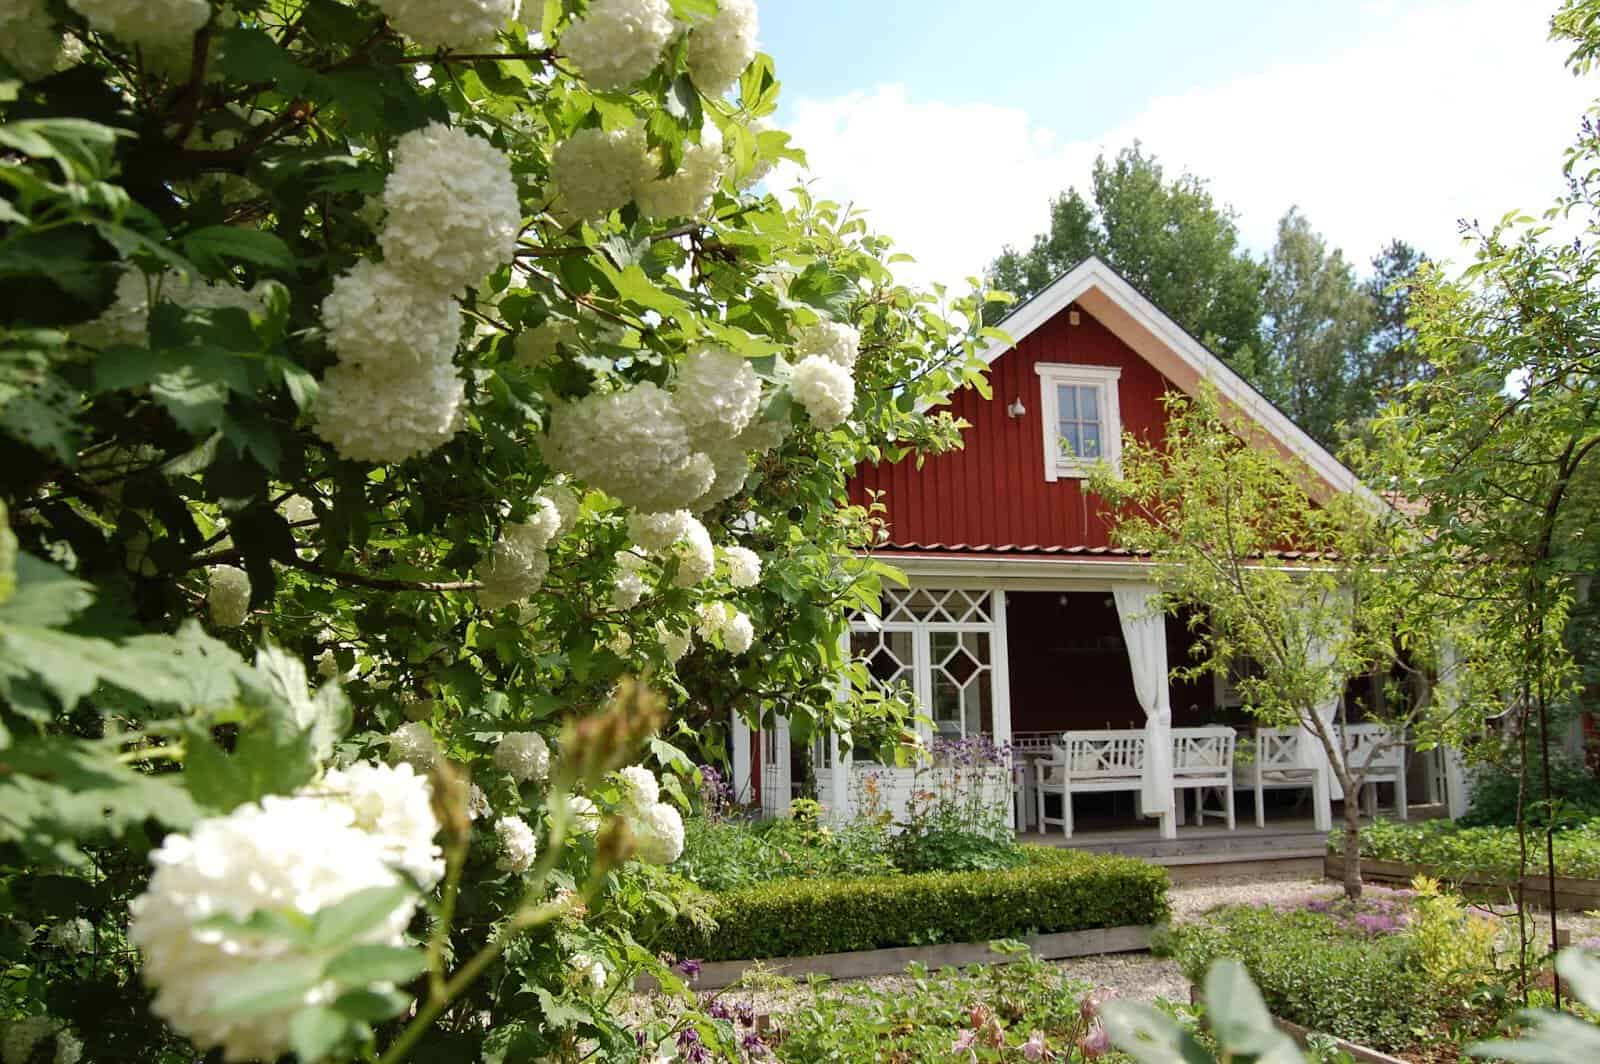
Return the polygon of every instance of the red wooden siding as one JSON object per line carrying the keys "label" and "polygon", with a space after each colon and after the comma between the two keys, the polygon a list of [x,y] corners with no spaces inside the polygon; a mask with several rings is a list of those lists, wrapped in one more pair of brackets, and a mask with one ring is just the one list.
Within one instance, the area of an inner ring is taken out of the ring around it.
{"label": "red wooden siding", "polygon": [[[948,409],[971,424],[964,434],[965,449],[930,458],[919,471],[913,461],[861,467],[849,485],[851,501],[865,504],[869,491],[882,491],[892,546],[935,548],[1009,547],[1015,549],[1103,548],[1109,545],[1109,523],[1102,517],[1104,502],[1088,494],[1078,479],[1044,480],[1040,380],[1033,367],[1039,362],[1122,367],[1118,388],[1122,431],[1159,441],[1165,423],[1161,397],[1173,385],[1085,310],[1074,327],[1064,311],[995,361],[989,369],[993,398],[987,401],[971,388],[954,395]],[[1009,417],[1006,407],[1020,397],[1027,411],[1020,420]]]}

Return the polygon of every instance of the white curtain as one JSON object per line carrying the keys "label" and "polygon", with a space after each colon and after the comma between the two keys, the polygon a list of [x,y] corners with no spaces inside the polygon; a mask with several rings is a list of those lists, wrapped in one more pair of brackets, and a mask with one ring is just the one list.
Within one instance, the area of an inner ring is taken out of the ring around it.
{"label": "white curtain", "polygon": [[1127,648],[1136,696],[1146,715],[1144,768],[1141,784],[1142,810],[1147,817],[1173,812],[1171,713],[1164,617],[1156,605],[1156,589],[1149,583],[1115,587],[1113,592],[1122,632]]}
{"label": "white curtain", "polygon": [[[1343,798],[1342,787],[1333,769],[1326,749],[1316,731],[1307,725],[1301,725],[1297,739],[1298,761],[1303,768],[1319,768],[1327,781],[1331,800]],[[1323,700],[1314,708],[1317,716],[1337,744],[1342,739],[1336,732],[1337,713],[1343,696],[1342,686],[1332,684]],[[1320,669],[1332,663],[1336,649],[1329,637],[1314,638],[1308,649],[1308,665]]]}

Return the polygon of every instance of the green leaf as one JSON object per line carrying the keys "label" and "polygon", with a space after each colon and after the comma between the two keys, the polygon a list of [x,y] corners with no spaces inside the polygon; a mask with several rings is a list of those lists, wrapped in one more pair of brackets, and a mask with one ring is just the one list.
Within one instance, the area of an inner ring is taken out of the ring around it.
{"label": "green leaf", "polygon": [[789,290],[790,298],[817,308],[836,320],[846,321],[859,293],[850,277],[829,268],[825,263],[818,262],[809,266],[799,274],[791,284]]}
{"label": "green leaf", "polygon": [[381,1022],[401,1013],[412,1001],[411,997],[397,991],[387,990],[360,989],[346,992],[336,999],[331,1008],[353,1020],[365,1023]]}
{"label": "green leaf", "polygon": [[328,1056],[354,1030],[350,1020],[333,1009],[318,1005],[299,1010],[291,1017],[289,1026],[290,1046],[302,1062],[316,1062]]}
{"label": "green leaf", "polygon": [[374,983],[405,984],[427,970],[428,962],[426,953],[420,950],[372,944],[353,946],[337,956],[325,969],[325,976],[346,986],[366,987]]}
{"label": "green leaf", "polygon": [[284,1010],[304,1002],[309,993],[321,982],[320,965],[313,957],[294,957],[288,959],[256,963],[240,974],[217,977],[212,984],[209,1010],[221,1016],[252,1016]]}
{"label": "green leaf", "polygon": [[109,173],[116,138],[133,135],[129,132],[79,118],[49,118],[25,120],[0,124],[0,144],[28,156],[57,162],[68,181],[87,182],[98,180]]}
{"label": "green leaf", "polygon": [[90,585],[73,577],[58,567],[24,552],[16,554],[15,569],[16,585],[12,596],[0,606],[0,626],[58,627],[67,623],[90,605],[94,596]]}
{"label": "green leaf", "polygon": [[1213,964],[1205,978],[1205,993],[1209,1022],[1222,1047],[1230,1052],[1255,1055],[1262,1064],[1297,1064],[1301,1059],[1297,1046],[1290,1037],[1277,1027],[1262,997],[1243,964],[1231,959],[1222,959]]}
{"label": "green leaf", "polygon": [[290,270],[294,265],[294,256],[286,243],[275,235],[261,230],[231,226],[209,226],[193,232],[182,238],[181,245],[185,254],[207,273],[218,273],[224,269],[228,260],[238,260],[277,269]]}
{"label": "green leaf", "polygon": [[378,927],[390,918],[394,912],[414,894],[412,887],[401,885],[385,887],[375,887],[362,890],[333,905],[318,911],[313,918],[313,942],[323,948],[342,945]]}
{"label": "green leaf", "polygon": [[717,0],[670,0],[670,4],[674,17],[680,21],[687,23],[693,23],[714,17],[718,12]]}
{"label": "green leaf", "polygon": [[1217,1064],[1212,1055],[1170,1017],[1147,1005],[1126,1001],[1107,1002],[1099,1015],[1114,1045],[1142,1064]]}

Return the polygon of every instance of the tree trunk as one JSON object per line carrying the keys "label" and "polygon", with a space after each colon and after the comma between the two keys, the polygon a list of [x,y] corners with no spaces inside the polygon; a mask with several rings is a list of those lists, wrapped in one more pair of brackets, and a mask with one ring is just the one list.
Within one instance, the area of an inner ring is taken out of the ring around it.
{"label": "tree trunk", "polygon": [[1357,799],[1358,792],[1346,787],[1344,799],[1344,839],[1343,843],[1344,861],[1343,885],[1346,897],[1352,900],[1360,899],[1362,892],[1360,845],[1360,803]]}

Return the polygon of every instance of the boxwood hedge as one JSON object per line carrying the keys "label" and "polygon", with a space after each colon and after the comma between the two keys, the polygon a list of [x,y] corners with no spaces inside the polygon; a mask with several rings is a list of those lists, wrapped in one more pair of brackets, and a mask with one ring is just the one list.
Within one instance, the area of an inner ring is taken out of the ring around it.
{"label": "boxwood hedge", "polygon": [[1029,846],[1029,863],[1019,868],[981,872],[929,873],[866,878],[774,881],[714,894],[709,906],[715,929],[698,929],[684,922],[673,929],[663,947],[681,956],[714,961],[797,956],[949,942],[981,942],[1022,935],[1159,923],[1169,915],[1167,870],[1133,858]]}

